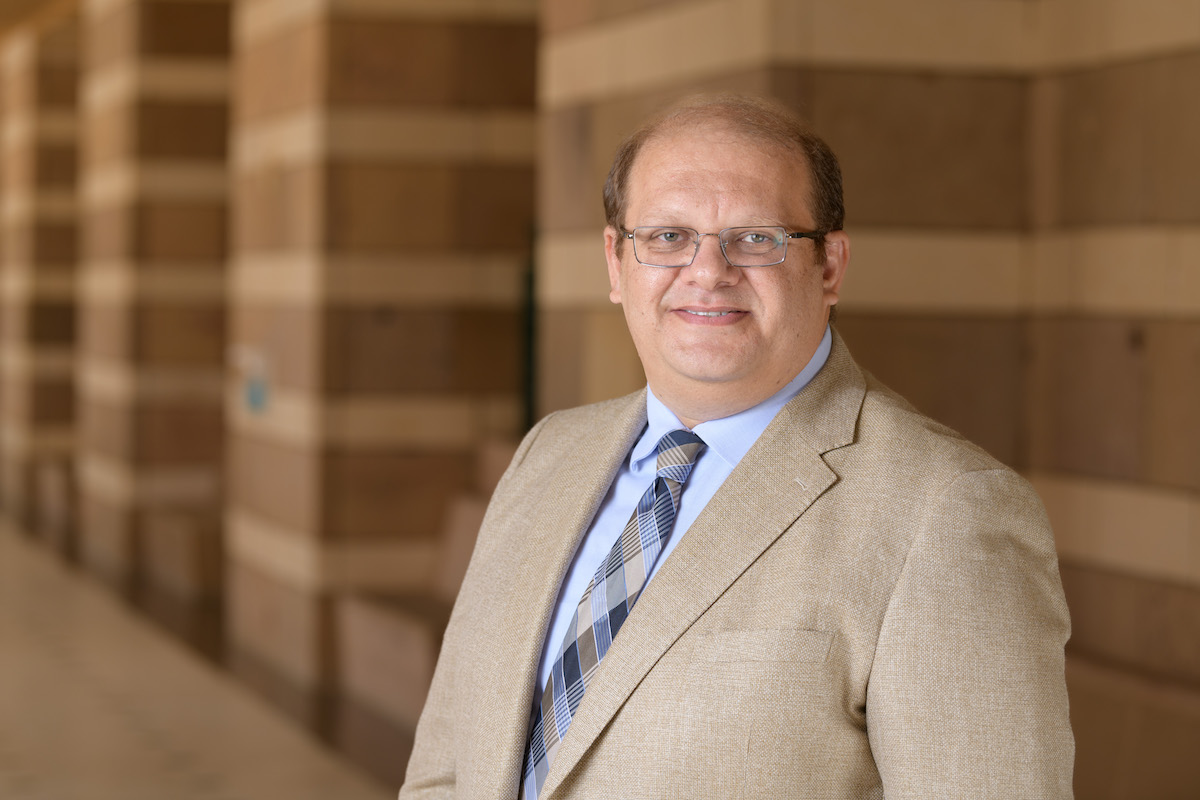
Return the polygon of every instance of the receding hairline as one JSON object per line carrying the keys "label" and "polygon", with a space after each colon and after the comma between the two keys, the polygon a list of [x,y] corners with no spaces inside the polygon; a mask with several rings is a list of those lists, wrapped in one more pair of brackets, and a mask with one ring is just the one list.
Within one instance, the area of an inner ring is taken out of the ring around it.
{"label": "receding hairline", "polygon": [[630,166],[629,176],[633,174],[641,160],[642,155],[650,148],[674,141],[685,140],[707,140],[756,149],[763,152],[790,157],[807,172],[812,172],[807,154],[801,146],[793,142],[764,134],[752,128],[739,125],[729,120],[697,117],[660,127],[649,133],[642,142]]}
{"label": "receding hairline", "polygon": [[802,134],[815,135],[800,116],[782,104],[757,98],[718,95],[692,97],[670,107],[646,121],[638,130],[640,141],[638,152],[652,141],[682,134],[707,130],[728,132],[745,139],[775,146],[794,152],[807,161]]}
{"label": "receding hairline", "polygon": [[[840,229],[843,215],[840,170],[830,149],[797,112],[780,102],[765,98],[723,94],[719,95],[695,95],[674,104],[648,119],[623,141],[616,154],[605,188],[605,208],[607,221],[616,227],[623,226],[629,180],[646,146],[675,137],[714,132],[726,132],[732,137],[792,156],[803,169],[809,181],[809,203],[814,213],[819,215],[818,224],[829,230]],[[833,194],[836,209],[824,201]]]}
{"label": "receding hairline", "polygon": [[[746,158],[752,156],[768,160],[782,168],[798,170],[789,174],[802,183],[792,183],[793,188],[805,187],[806,205],[811,206],[813,175],[804,151],[796,147],[790,147],[771,138],[754,135],[734,125],[712,120],[698,120],[693,123],[657,129],[642,141],[626,175],[624,190],[625,212],[628,213],[634,186],[648,163],[662,158],[664,154],[675,156],[678,147],[686,149],[695,145],[723,147],[732,158]],[[801,220],[788,220],[782,224],[796,224]]]}

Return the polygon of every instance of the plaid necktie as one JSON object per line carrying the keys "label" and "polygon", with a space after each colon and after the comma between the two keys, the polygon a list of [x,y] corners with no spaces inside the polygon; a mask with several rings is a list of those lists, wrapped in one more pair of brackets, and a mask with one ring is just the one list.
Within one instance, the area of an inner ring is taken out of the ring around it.
{"label": "plaid necktie", "polygon": [[673,526],[681,490],[704,443],[690,430],[676,430],[664,435],[658,444],[656,479],[638,502],[637,508],[583,594],[554,663],[540,702],[536,705],[525,760],[520,796],[524,800],[536,800],[550,765],[578,707],[587,686],[644,587],[645,582]]}

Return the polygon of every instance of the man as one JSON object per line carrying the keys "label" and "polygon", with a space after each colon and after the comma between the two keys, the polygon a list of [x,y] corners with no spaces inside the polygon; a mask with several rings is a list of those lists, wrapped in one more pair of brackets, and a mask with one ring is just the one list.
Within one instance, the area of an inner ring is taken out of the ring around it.
{"label": "man", "polygon": [[622,399],[549,415],[528,434],[495,492],[447,632],[401,798],[1069,798],[1074,751],[1063,674],[1063,648],[1070,629],[1053,544],[1041,505],[1024,480],[957,435],[924,417],[857,367],[829,322],[849,260],[837,163],[827,147],[787,111],[759,101],[720,97],[677,106],[635,133],[618,152],[606,189],[605,251],[613,301],[622,305],[649,387]]}

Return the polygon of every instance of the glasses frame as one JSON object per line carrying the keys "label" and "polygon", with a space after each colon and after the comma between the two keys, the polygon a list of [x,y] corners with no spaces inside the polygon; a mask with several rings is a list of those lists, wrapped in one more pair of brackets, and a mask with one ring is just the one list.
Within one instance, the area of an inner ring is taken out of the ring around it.
{"label": "glasses frame", "polygon": [[[773,266],[783,263],[786,259],[788,239],[809,239],[818,241],[826,235],[825,231],[806,232],[802,231],[788,232],[784,226],[735,226],[726,228],[714,233],[703,233],[687,226],[650,225],[648,226],[637,226],[627,230],[623,228],[617,229],[622,237],[632,241],[635,259],[642,265],[661,269],[683,268],[690,266],[698,253],[702,237],[707,236],[717,236],[723,258],[732,268],[747,268]],[[695,233],[695,246],[691,257],[685,264],[671,265],[654,264],[644,261],[638,256],[635,232],[640,229],[663,229],[666,228]],[[744,230],[772,230],[777,229],[783,231],[782,253],[779,260],[767,263],[747,265],[735,264],[728,255],[724,235],[729,231]]]}

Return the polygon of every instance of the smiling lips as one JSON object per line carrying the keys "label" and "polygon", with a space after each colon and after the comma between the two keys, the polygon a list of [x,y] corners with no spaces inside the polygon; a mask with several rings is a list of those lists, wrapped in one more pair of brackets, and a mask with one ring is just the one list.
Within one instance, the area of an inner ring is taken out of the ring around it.
{"label": "smiling lips", "polygon": [[684,315],[686,319],[696,322],[718,321],[729,322],[744,316],[747,312],[734,309],[696,309],[682,308],[676,310]]}

